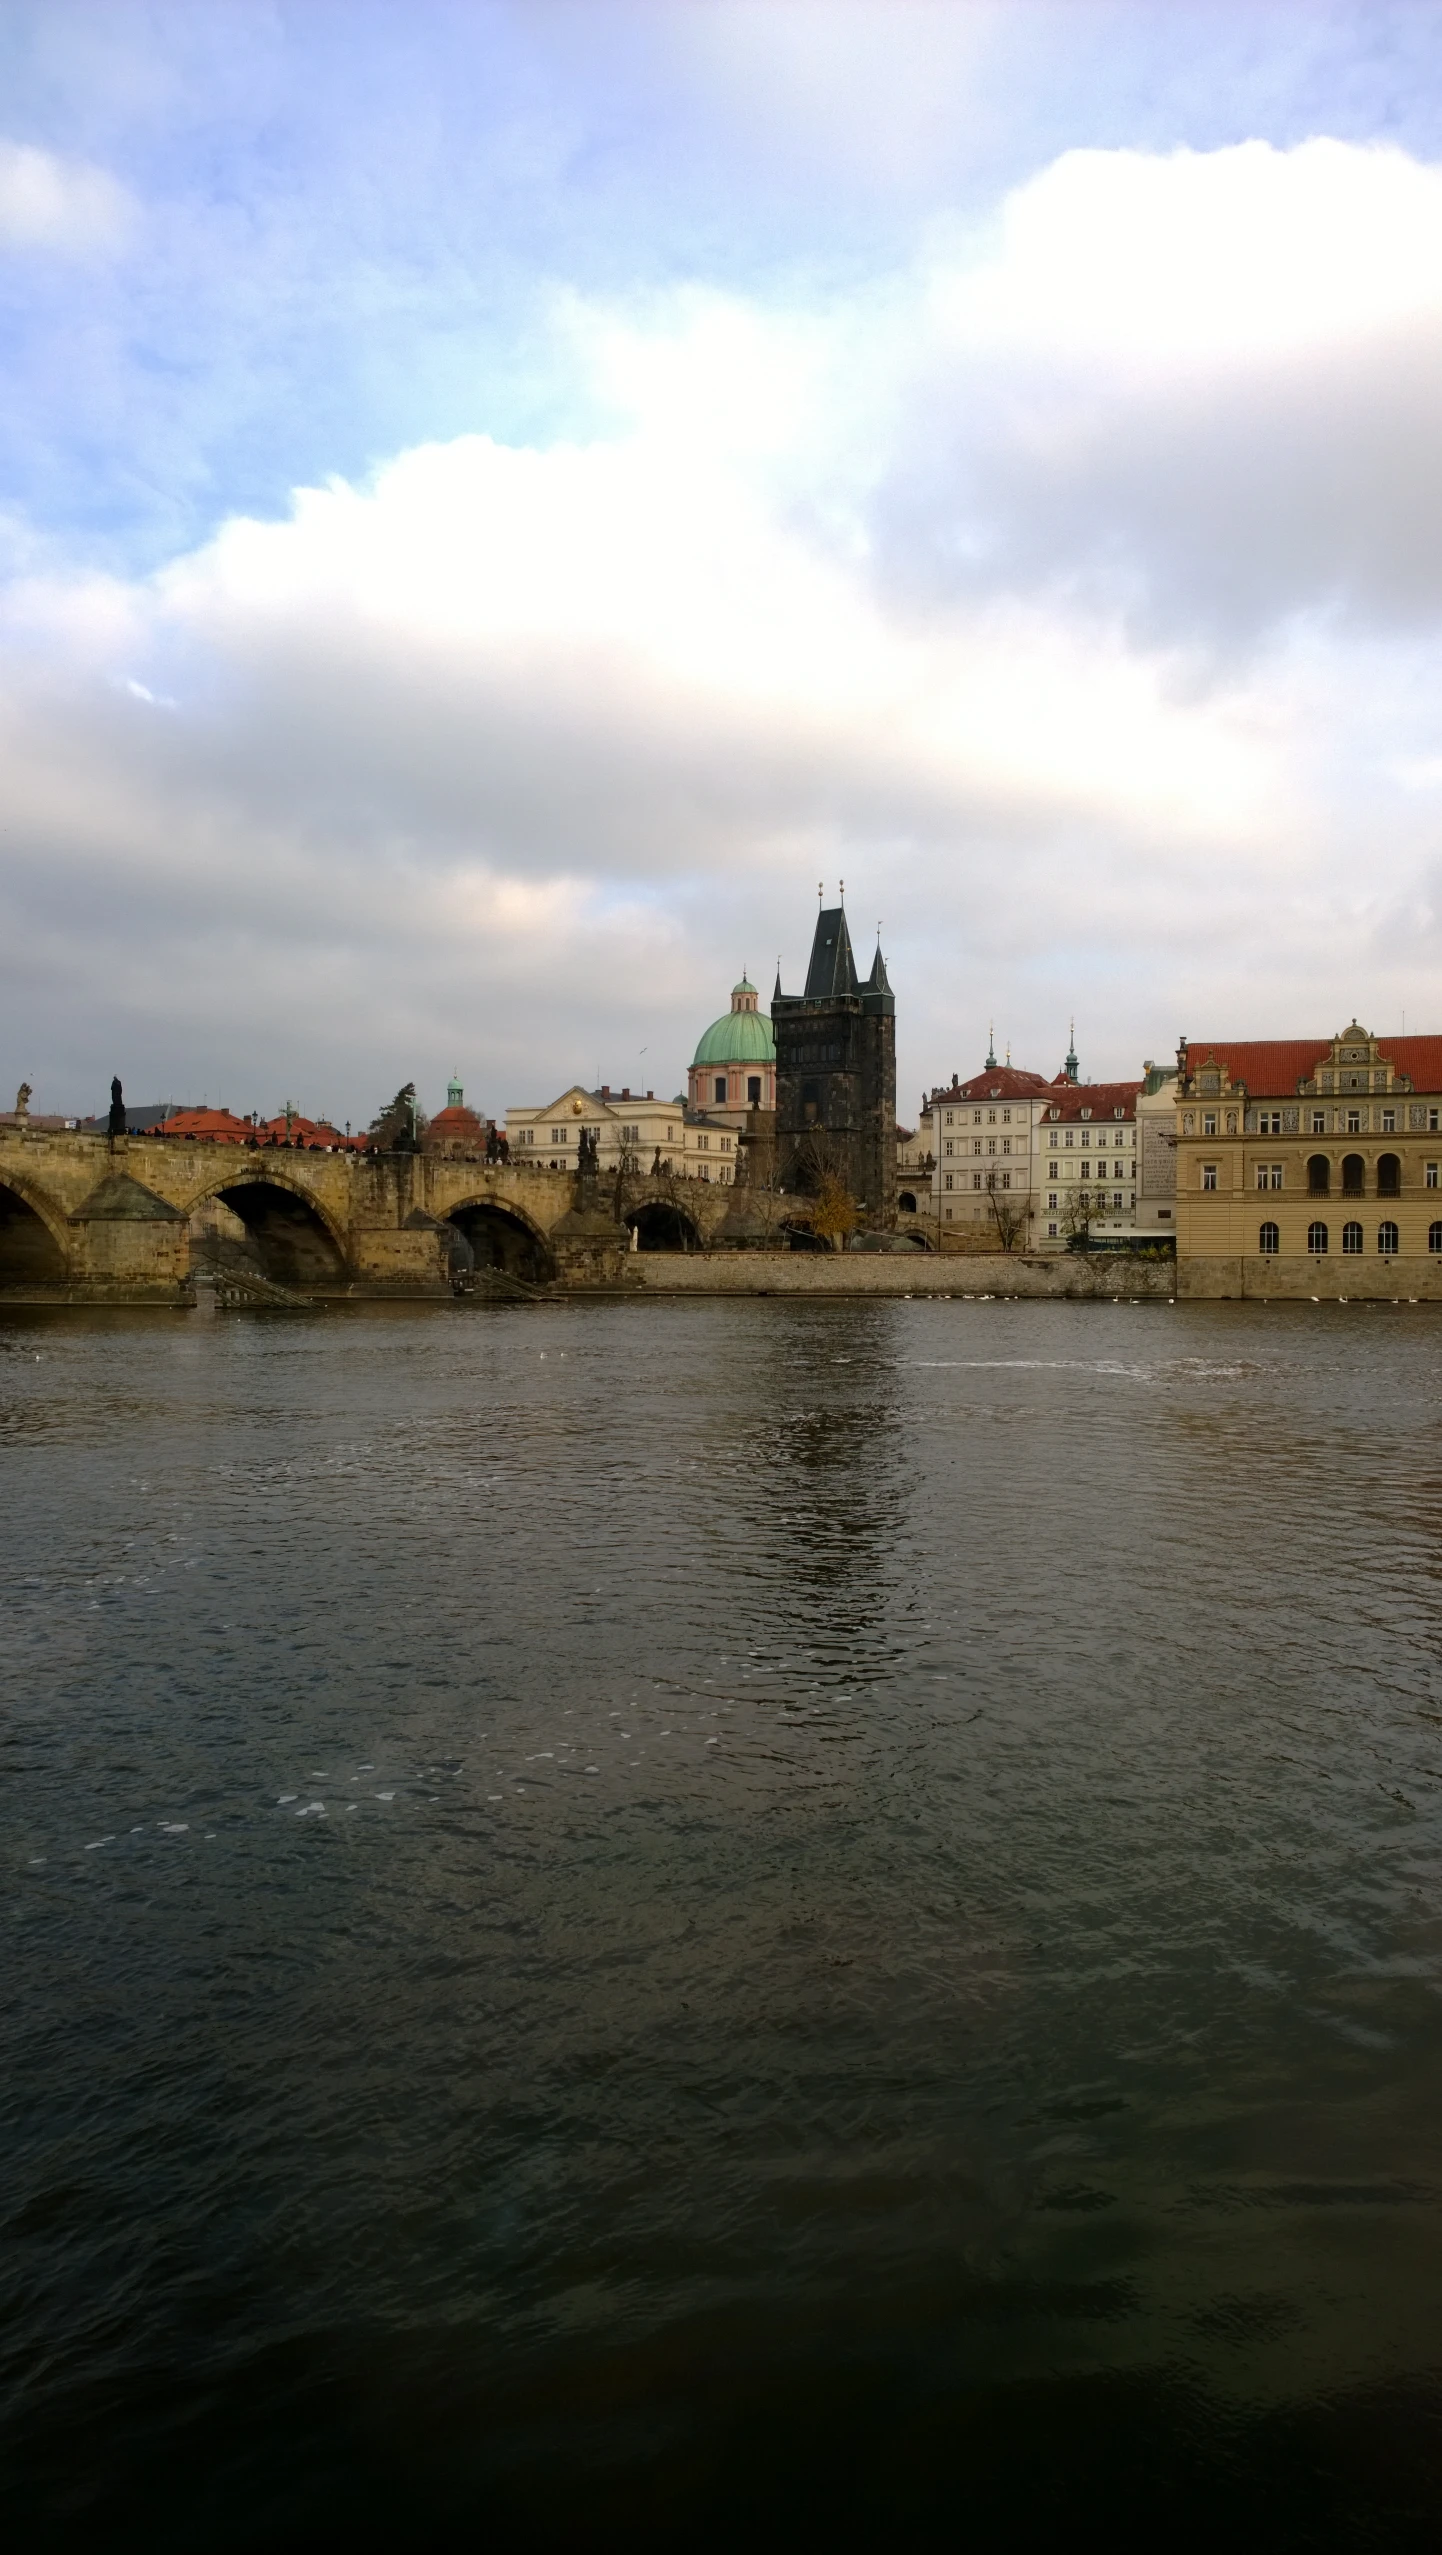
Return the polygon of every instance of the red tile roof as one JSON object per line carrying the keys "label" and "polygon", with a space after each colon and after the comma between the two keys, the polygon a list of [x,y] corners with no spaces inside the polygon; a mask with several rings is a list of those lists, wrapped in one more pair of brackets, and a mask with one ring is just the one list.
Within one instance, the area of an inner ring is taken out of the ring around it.
{"label": "red tile roof", "polygon": [[[1194,1075],[1213,1055],[1233,1083],[1241,1082],[1252,1097],[1294,1097],[1298,1082],[1313,1079],[1320,1063],[1331,1055],[1332,1037],[1316,1039],[1247,1041],[1192,1039],[1188,1040],[1188,1069]],[[1420,1091],[1442,1091],[1442,1035],[1379,1037],[1379,1054]]]}
{"label": "red tile roof", "polygon": [[177,1111],[161,1125],[146,1132],[173,1137],[192,1136],[210,1141],[246,1143],[257,1133],[254,1125],[225,1109],[200,1108]]}
{"label": "red tile roof", "polygon": [[1012,1099],[1033,1097],[1049,1088],[1045,1077],[1023,1069],[1004,1066],[986,1069],[966,1082],[936,1089],[932,1096],[933,1102],[951,1100]]}
{"label": "red tile roof", "polygon": [[1049,1122],[1055,1116],[1063,1123],[1075,1122],[1085,1117],[1095,1121],[1115,1122],[1119,1109],[1126,1120],[1134,1118],[1137,1097],[1145,1085],[1138,1081],[1074,1084],[1064,1082],[1048,1087],[1049,1106],[1044,1115]]}

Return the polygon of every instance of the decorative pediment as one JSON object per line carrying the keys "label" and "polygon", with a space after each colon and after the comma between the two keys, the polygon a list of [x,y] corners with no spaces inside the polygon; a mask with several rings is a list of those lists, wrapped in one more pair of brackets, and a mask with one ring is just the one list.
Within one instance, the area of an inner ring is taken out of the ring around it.
{"label": "decorative pediment", "polygon": [[[1348,1028],[1334,1037],[1325,1057],[1320,1060],[1311,1086],[1318,1094],[1346,1095],[1390,1091],[1394,1086],[1393,1070],[1379,1040],[1354,1020]],[[1411,1088],[1407,1076],[1396,1076],[1396,1088]]]}

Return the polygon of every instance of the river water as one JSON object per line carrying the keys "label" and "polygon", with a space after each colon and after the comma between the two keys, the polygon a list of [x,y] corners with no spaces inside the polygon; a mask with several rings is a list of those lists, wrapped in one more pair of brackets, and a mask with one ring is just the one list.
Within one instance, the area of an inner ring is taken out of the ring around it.
{"label": "river water", "polygon": [[301,2545],[675,2546],[786,2534],[800,2544],[1122,2544],[1435,2547],[1442,2521],[1442,1473],[1437,1434],[1442,1328],[1424,1307],[657,1302],[377,1309],[294,1317],[8,1315],[0,1329],[0,1453],[7,1493],[0,1853],[9,1947],[0,1981],[0,2379],[10,2542],[156,2550]]}

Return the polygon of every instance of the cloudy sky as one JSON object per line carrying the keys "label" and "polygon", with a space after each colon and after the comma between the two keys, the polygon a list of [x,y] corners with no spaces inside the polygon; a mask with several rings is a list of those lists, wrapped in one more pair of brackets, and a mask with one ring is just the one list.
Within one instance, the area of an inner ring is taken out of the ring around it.
{"label": "cloudy sky", "polygon": [[1055,1071],[1074,1014],[1084,1071],[1127,1073],[1186,1033],[1327,1034],[1346,1019],[1442,1030],[1442,15],[1433,5],[1071,0],[497,0],[0,0],[0,1072],[50,1107],[96,1106],[115,1070],[131,1096],[299,1104],[362,1122],[408,1076],[434,1107],[454,1066],[483,1107],[544,1100],[575,1076],[670,1090],[743,963],[764,987],[803,972],[818,884],[841,880],[864,959],[880,918],[898,1001],[901,1095],[982,1059],[989,1020],[1018,1061]]}

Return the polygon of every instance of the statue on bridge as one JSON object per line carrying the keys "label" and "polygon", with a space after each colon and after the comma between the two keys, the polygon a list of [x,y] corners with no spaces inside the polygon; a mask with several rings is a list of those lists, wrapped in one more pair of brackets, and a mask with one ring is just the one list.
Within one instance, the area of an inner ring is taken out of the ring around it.
{"label": "statue on bridge", "polygon": [[32,1086],[27,1082],[22,1082],[17,1092],[14,1115],[22,1117],[28,1114],[29,1101],[32,1095]]}
{"label": "statue on bridge", "polygon": [[110,1104],[107,1127],[107,1133],[110,1138],[123,1137],[127,1134],[127,1123],[121,1081],[118,1076],[112,1079]]}

